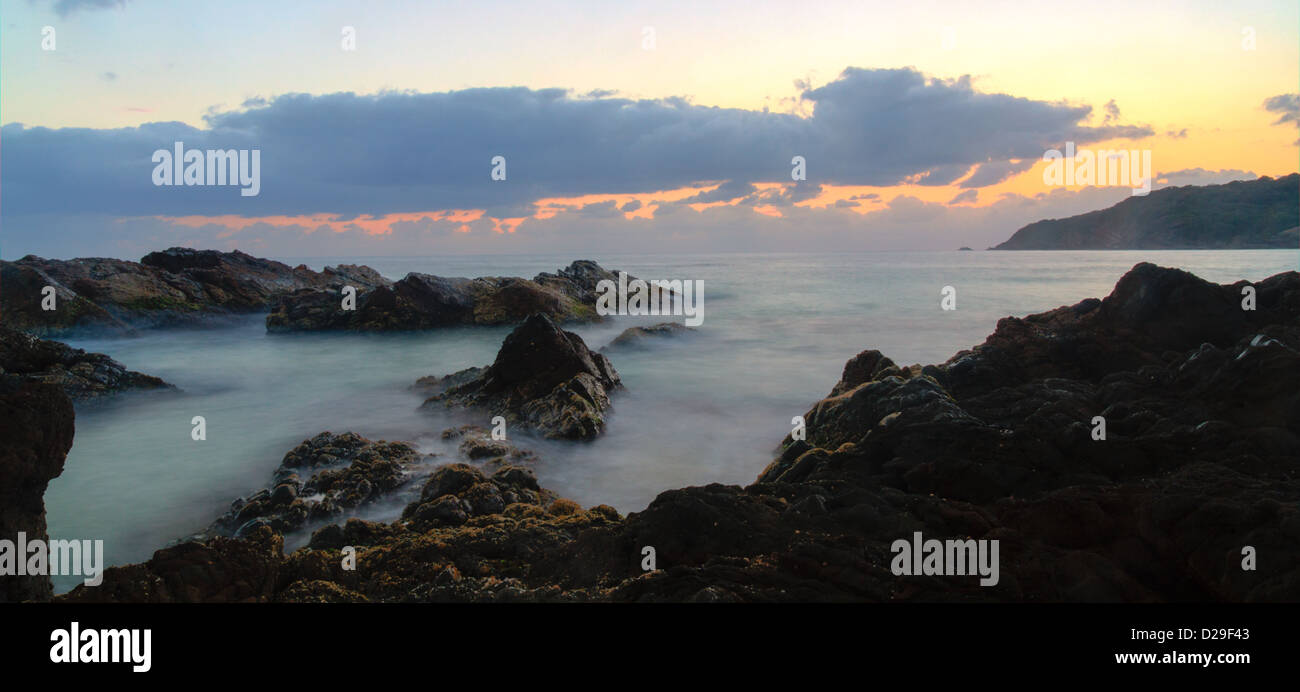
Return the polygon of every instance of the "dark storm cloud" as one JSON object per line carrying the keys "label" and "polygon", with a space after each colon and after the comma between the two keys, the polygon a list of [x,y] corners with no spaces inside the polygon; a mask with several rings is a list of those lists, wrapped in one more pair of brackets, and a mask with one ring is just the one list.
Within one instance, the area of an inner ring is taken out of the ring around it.
{"label": "dark storm cloud", "polygon": [[[242,110],[209,115],[202,130],[174,122],[111,130],[26,128],[20,124],[5,126],[0,184],[6,216],[56,212],[138,215],[338,213],[348,215],[481,207],[500,218],[543,197],[642,192],[678,188],[696,181],[728,181],[722,194],[746,195],[750,182],[790,182],[792,156],[805,156],[809,186],[827,184],[893,185],[909,179],[944,185],[978,165],[980,178],[993,181],[999,162],[1040,157],[1048,147],[1151,135],[1151,130],[1132,126],[1085,126],[1091,107],[1039,101],[976,91],[968,78],[937,81],[911,69],[849,69],[833,82],[801,94],[813,107],[812,117],[695,105],[683,99],[581,98],[561,89],[485,88],[439,93],[292,95],[247,102]],[[155,149],[170,149],[176,140],[193,149],[261,149],[261,193],[243,198],[234,187],[154,187],[151,156]],[[505,156],[507,180],[491,180],[492,157]]]}

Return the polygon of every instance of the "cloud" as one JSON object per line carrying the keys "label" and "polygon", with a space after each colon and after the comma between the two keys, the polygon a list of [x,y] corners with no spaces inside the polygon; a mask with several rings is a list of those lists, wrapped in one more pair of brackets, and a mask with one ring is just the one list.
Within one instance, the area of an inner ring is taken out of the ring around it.
{"label": "cloud", "polygon": [[115,81],[117,78],[117,74],[110,71],[106,71],[101,74],[101,78],[107,81]]}
{"label": "cloud", "polygon": [[1104,113],[1103,124],[1107,124],[1107,125],[1118,122],[1120,117],[1120,111],[1115,100],[1111,99],[1104,105]]}
{"label": "cloud", "polygon": [[608,219],[619,218],[623,218],[623,213],[618,207],[616,201],[610,200],[584,205],[576,212],[585,218],[603,218]]}
{"label": "cloud", "polygon": [[1265,99],[1264,108],[1268,111],[1282,114],[1274,124],[1296,123],[1300,126],[1300,94],[1282,94]]}
{"label": "cloud", "polygon": [[78,11],[87,10],[110,9],[115,7],[124,9],[126,5],[126,0],[57,0],[54,4],[53,10],[61,17],[65,18]]}
{"label": "cloud", "polygon": [[[556,253],[597,258],[604,253],[721,252],[732,251],[769,252],[951,249],[962,246],[985,247],[1004,241],[1019,227],[1044,218],[1062,218],[1113,205],[1131,197],[1128,189],[1092,187],[1073,190],[1059,188],[1032,196],[1006,194],[987,206],[948,205],[904,195],[875,206],[869,214],[840,203],[826,207],[785,205],[778,217],[755,213],[751,205],[717,205],[697,211],[686,204],[664,203],[653,218],[626,218],[608,213],[608,206],[598,202],[600,213],[584,208],[568,208],[547,219],[531,219],[514,233],[505,233],[491,218],[470,214],[420,215],[392,224],[386,233],[371,233],[365,218],[351,224],[330,218],[320,223],[283,223],[277,220],[253,222],[233,228],[224,224],[141,217],[34,215],[24,220],[21,233],[7,219],[4,258],[11,259],[30,253],[54,257],[107,256],[137,259],[152,250],[175,245],[228,250],[235,249],[270,257],[353,257],[406,255]],[[784,191],[774,188],[769,195],[779,199]]]}
{"label": "cloud", "polygon": [[[1300,129],[1300,94],[1278,94],[1265,100],[1263,106],[1266,111],[1280,114],[1278,119],[1273,123],[1277,125],[1294,124]],[[1300,146],[1300,138],[1295,143]]]}
{"label": "cloud", "polygon": [[753,195],[758,191],[752,183],[740,181],[727,181],[711,190],[703,191],[679,202],[683,204],[694,204],[724,202],[730,202]]}
{"label": "cloud", "polygon": [[[238,110],[208,114],[203,129],[171,121],[107,130],[5,126],[0,183],[7,218],[53,212],[125,215],[206,215],[387,214],[442,209],[485,209],[488,217],[509,218],[541,198],[677,189],[701,181],[726,181],[725,195],[755,183],[789,181],[793,155],[806,157],[808,185],[892,185],[911,180],[943,185],[977,166],[976,183],[995,182],[1013,160],[1035,159],[1055,145],[1151,136],[1149,127],[1084,125],[1092,108],[977,91],[968,77],[934,80],[913,69],[849,69],[830,83],[803,91],[800,101],[811,106],[811,116],[696,105],[684,99],[633,100],[629,98],[576,96],[562,89],[480,88],[438,93],[294,94],[247,102]],[[231,187],[154,187],[151,154],[178,141],[197,149],[260,149],[261,194],[243,198]],[[507,157],[507,180],[491,180],[491,158]]]}
{"label": "cloud", "polygon": [[1154,187],[1157,188],[1192,185],[1214,185],[1237,181],[1246,181],[1258,179],[1258,175],[1253,172],[1234,169],[1208,170],[1199,167],[1158,174]]}
{"label": "cloud", "polygon": [[1018,160],[988,162],[980,165],[969,177],[961,181],[959,185],[964,188],[971,188],[986,187],[1003,181],[1015,175],[1032,168],[1039,159],[1034,157]]}
{"label": "cloud", "polygon": [[1166,136],[1171,138],[1178,139],[1186,138],[1188,134],[1188,128],[1184,128],[1180,130],[1169,130],[1165,132]]}
{"label": "cloud", "polygon": [[951,199],[948,203],[950,205],[965,203],[975,203],[978,199],[978,189],[968,189],[959,193]]}

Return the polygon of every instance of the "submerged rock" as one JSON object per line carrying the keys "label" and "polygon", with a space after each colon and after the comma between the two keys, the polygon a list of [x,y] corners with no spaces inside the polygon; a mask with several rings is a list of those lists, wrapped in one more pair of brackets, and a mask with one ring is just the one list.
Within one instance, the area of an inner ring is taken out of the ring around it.
{"label": "submerged rock", "polygon": [[0,326],[0,374],[10,374],[59,386],[73,401],[85,401],[128,390],[170,389],[175,388],[159,378],[129,370],[107,355],[72,348],[62,343],[47,340]]}
{"label": "submerged rock", "polygon": [[338,518],[348,511],[386,496],[409,482],[412,469],[429,458],[404,442],[373,441],[351,432],[337,434],[322,432],[289,451],[275,472],[271,485],[248,498],[235,501],[229,510],[208,529],[207,535],[245,535],[263,525],[278,533],[285,533],[301,528],[310,521],[324,521]]}
{"label": "submerged rock", "polygon": [[599,353],[590,351],[578,335],[562,330],[546,315],[534,314],[508,335],[491,366],[455,374],[436,380],[422,379],[423,385],[435,391],[423,406],[462,406],[482,409],[527,429],[541,432],[546,437],[565,439],[590,439],[602,433],[605,425],[604,414],[611,407],[609,394],[623,386],[610,361]]}
{"label": "submerged rock", "polygon": [[661,323],[646,327],[631,327],[623,331],[602,350],[640,345],[650,338],[665,338],[697,331],[696,329],[682,324],[671,323]]}

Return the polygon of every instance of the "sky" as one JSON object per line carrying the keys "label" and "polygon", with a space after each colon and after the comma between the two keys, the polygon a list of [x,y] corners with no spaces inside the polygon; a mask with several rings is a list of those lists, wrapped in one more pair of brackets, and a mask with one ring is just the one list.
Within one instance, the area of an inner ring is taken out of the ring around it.
{"label": "sky", "polygon": [[[1043,176],[1050,149],[1150,152],[1153,186],[1211,184],[1295,173],[1300,165],[1300,2],[1274,2],[668,2],[272,2],[160,0],[0,0],[0,257],[138,256],[175,244],[296,257],[562,252],[852,251],[981,248],[996,244],[1027,223],[1105,208],[1132,195],[1130,184],[1056,185]],[[241,194],[240,186],[160,184],[157,150],[174,151],[235,150],[258,154],[257,195]]]}

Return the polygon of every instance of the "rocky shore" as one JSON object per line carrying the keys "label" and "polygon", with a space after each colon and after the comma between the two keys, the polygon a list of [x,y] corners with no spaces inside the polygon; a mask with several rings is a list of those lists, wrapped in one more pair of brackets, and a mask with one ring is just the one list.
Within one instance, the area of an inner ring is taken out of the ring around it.
{"label": "rocky shore", "polygon": [[[596,285],[602,280],[617,281],[619,275],[589,260],[578,260],[554,273],[543,272],[530,279],[515,277],[458,278],[412,273],[394,283],[369,267],[360,265],[329,266],[319,273],[303,265],[295,267],[241,253],[175,247],[146,255],[138,262],[107,258],[47,259],[28,255],[16,261],[0,261],[0,311],[8,328],[54,337],[90,332],[128,334],[140,329],[217,323],[236,315],[267,312],[266,325],[270,332],[349,330],[360,331],[411,331],[451,326],[516,324],[533,314],[543,314],[560,323],[598,320]],[[355,305],[343,308],[344,288],[355,289]]]}
{"label": "rocky shore", "polygon": [[596,321],[597,283],[602,280],[617,280],[617,274],[589,260],[578,260],[556,273],[540,273],[531,280],[517,277],[452,278],[413,273],[391,284],[357,287],[355,310],[342,310],[343,297],[340,286],[304,288],[276,298],[267,321],[268,332],[340,330],[382,331],[419,330],[462,325],[497,325],[517,323],[534,314],[543,314],[557,322]]}
{"label": "rocky shore", "polygon": [[108,356],[73,348],[59,342],[41,339],[32,335],[0,326],[0,375],[14,375],[27,379],[56,385],[74,401],[86,401],[129,390],[175,389],[160,378],[129,370]]}
{"label": "rocky shore", "polygon": [[[0,309],[7,327],[47,336],[63,335],[76,331],[93,330],[125,334],[137,329],[206,323],[220,317],[268,310],[273,298],[298,289],[314,288],[320,290],[347,285],[369,288],[389,283],[370,267],[343,265],[316,272],[304,266],[294,267],[241,253],[176,248],[150,253],[137,262],[105,258],[81,258],[69,260],[49,260],[29,255],[13,262],[0,261]],[[44,310],[47,286],[54,289],[54,310]]]}
{"label": "rocky shore", "polygon": [[[73,442],[75,415],[72,402],[59,386],[11,374],[0,374],[0,457],[0,537],[13,542],[20,532],[29,540],[48,540],[45,515],[44,495],[48,482],[62,473],[65,458]],[[51,599],[52,587],[49,577],[0,575],[0,603]]]}
{"label": "rocky shore", "polygon": [[[1284,601],[1300,599],[1300,286],[1300,274],[1288,272],[1254,284],[1257,307],[1242,309],[1242,284],[1215,285],[1181,271],[1141,263],[1123,277],[1110,295],[1028,317],[1003,319],[984,343],[939,365],[901,367],[870,349],[851,359],[827,397],[806,411],[807,439],[786,438],[765,470],[748,486],[711,485],[664,491],[646,509],[623,517],[606,505],[584,510],[541,489],[526,467],[502,462],[490,473],[473,463],[447,465],[430,474],[400,520],[383,524],[352,519],[317,530],[309,546],[285,555],[282,536],[270,525],[250,526],[241,538],[218,537],[165,548],[145,563],[109,569],[100,588],[79,587],[59,601],[696,601]],[[1000,580],[990,587],[971,576],[895,576],[890,544],[919,532],[928,538],[1000,541]],[[476,393],[517,364],[505,346],[494,365],[469,375]],[[405,446],[373,447],[371,464],[403,464]],[[549,320],[530,318],[521,329],[555,338]],[[355,548],[355,569],[344,568],[344,547]],[[1259,557],[1257,569],[1242,569],[1247,549]],[[643,570],[647,547],[653,549],[655,569]]]}

